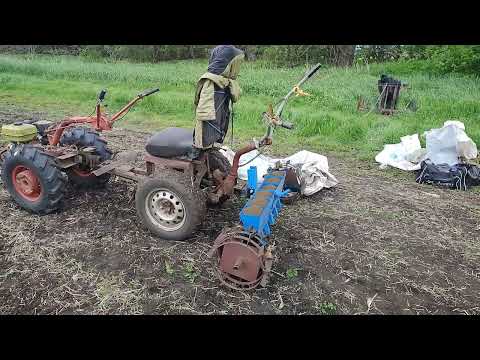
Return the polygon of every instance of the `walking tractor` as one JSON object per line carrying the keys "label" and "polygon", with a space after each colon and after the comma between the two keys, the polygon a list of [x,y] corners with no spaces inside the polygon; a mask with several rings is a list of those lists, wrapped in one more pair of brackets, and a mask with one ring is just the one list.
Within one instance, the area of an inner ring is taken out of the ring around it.
{"label": "walking tractor", "polygon": [[[232,164],[224,157],[219,148],[213,147],[199,152],[193,146],[193,133],[192,129],[168,128],[154,134],[146,143],[143,167],[139,168],[135,166],[136,152],[123,152],[114,156],[100,132],[111,130],[115,121],[124,117],[136,102],[160,90],[155,89],[142,92],[111,117],[103,112],[106,91],[102,90],[98,97],[94,115],[71,117],[57,123],[46,121],[24,121],[2,126],[0,156],[1,174],[3,185],[17,204],[23,208],[38,214],[48,214],[62,208],[67,181],[76,187],[89,188],[104,186],[112,175],[137,182],[135,198],[137,214],[147,228],[160,238],[167,240],[184,240],[189,238],[203,221],[207,211],[207,205],[221,204],[232,195],[237,182],[237,175],[242,155],[265,146],[271,145],[274,129],[279,126],[288,129],[294,128],[292,124],[282,120],[281,114],[291,95],[306,95],[299,87],[317,72],[320,66],[316,64],[277,105],[274,112],[273,105],[262,115],[268,129],[262,139],[253,141],[236,152]],[[270,241],[271,228],[282,207],[282,200],[289,196],[290,190],[299,190],[299,175],[293,166],[279,163],[264,178],[259,186],[255,168],[249,168],[248,193],[250,198],[240,213],[240,226],[225,230],[218,236],[210,253],[216,259],[218,276],[227,286],[238,289],[249,289],[266,284],[271,267],[273,245]]]}

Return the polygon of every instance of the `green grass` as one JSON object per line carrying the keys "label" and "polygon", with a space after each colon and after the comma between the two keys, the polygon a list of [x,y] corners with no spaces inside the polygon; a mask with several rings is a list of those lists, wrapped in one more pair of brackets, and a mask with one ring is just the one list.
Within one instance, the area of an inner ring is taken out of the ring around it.
{"label": "green grass", "polygon": [[[352,153],[361,158],[370,158],[386,144],[399,142],[401,136],[417,132],[421,134],[428,129],[441,126],[446,119],[457,119],[465,123],[468,135],[476,142],[480,144],[480,124],[478,117],[480,110],[480,82],[477,78],[454,75],[440,77],[422,73],[420,65],[387,63],[344,69],[324,68],[304,86],[304,90],[313,96],[292,99],[283,115],[297,125],[294,131],[281,129],[276,133],[274,149],[285,151],[306,148],[316,151],[334,151]],[[9,104],[29,109],[46,111],[53,120],[59,120],[66,115],[89,115],[93,109],[97,93],[103,88],[108,89],[107,100],[109,112],[113,113],[136,94],[147,88],[159,87],[160,91],[138,104],[117,126],[152,131],[170,126],[193,127],[193,102],[196,80],[206,70],[207,61],[181,61],[147,64],[92,62],[81,58],[61,56],[36,56],[0,55],[0,105]],[[260,62],[245,64],[239,80],[243,89],[243,95],[235,109],[235,134],[243,140],[262,136],[264,131],[261,115],[269,102],[275,101],[285,94],[302,75],[306,68],[276,69]],[[378,95],[376,81],[383,71],[398,77],[403,81],[409,83],[410,89],[401,93],[400,108],[404,107],[410,99],[415,99],[419,107],[417,112],[405,112],[392,117],[385,117],[373,112],[360,114],[356,109],[357,96],[363,96],[373,103]]]}

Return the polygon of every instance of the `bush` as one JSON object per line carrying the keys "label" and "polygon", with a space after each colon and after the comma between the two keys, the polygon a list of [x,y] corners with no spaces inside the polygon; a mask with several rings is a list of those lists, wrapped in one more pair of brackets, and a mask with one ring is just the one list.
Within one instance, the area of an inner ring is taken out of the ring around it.
{"label": "bush", "polygon": [[83,57],[84,58],[95,61],[98,60],[102,59],[108,56],[108,54],[104,46],[102,45],[88,45],[90,46],[86,46],[81,49],[79,55]]}
{"label": "bush", "polygon": [[356,52],[355,57],[355,62],[360,64],[369,63],[373,63],[389,61],[396,60],[400,58],[402,54],[402,50],[401,46],[397,45],[359,45]]}
{"label": "bush", "polygon": [[479,74],[480,70],[480,46],[470,46],[448,45],[446,46],[431,46],[426,51],[427,56],[429,59],[430,69],[432,72],[441,74],[452,73]]}
{"label": "bush", "polygon": [[81,55],[86,58],[97,60],[104,58],[115,61],[120,60],[127,60],[133,62],[151,62],[153,63],[168,60],[176,60],[187,59],[204,58],[208,56],[210,47],[203,45],[116,45],[91,45],[83,47],[81,51]]}
{"label": "bush", "polygon": [[356,63],[362,64],[367,63],[381,63],[385,62],[385,66],[397,72],[406,73],[410,71],[419,72],[428,72],[436,75],[451,73],[478,74],[480,71],[480,46],[446,45],[439,46],[411,45],[398,45],[394,46],[374,45],[369,46],[362,46],[357,49],[356,58]]}
{"label": "bush", "polygon": [[324,65],[343,66],[349,66],[353,64],[355,45],[283,45],[281,46],[271,46],[264,48],[262,56],[263,60],[270,62],[272,65],[293,67],[307,64],[320,63]]}

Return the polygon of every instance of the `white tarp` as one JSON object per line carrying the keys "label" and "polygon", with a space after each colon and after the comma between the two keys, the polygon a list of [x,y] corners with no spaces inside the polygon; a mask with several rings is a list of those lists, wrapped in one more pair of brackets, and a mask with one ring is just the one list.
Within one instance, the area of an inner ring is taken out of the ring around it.
{"label": "white tarp", "polygon": [[464,124],[458,121],[446,121],[443,127],[438,129],[433,129],[425,133],[426,141],[427,157],[435,164],[447,164],[451,166],[456,164],[459,162],[458,158],[462,157],[466,159],[473,159],[477,157],[478,153],[476,144],[466,135]]}
{"label": "white tarp", "polygon": [[426,149],[421,148],[418,134],[409,135],[401,138],[401,143],[397,144],[386,144],[384,148],[374,159],[383,166],[390,166],[409,171],[419,170],[421,162],[428,158],[435,164],[447,164],[451,166],[459,162],[458,158],[472,159],[476,158],[478,154],[476,144],[465,134],[465,127],[463,123],[459,121],[446,121],[442,128],[429,130],[425,132],[426,142]]}
{"label": "white tarp", "polygon": [[[338,180],[329,172],[328,159],[322,155],[304,150],[300,151],[289,157],[281,159],[277,159],[271,158],[262,154],[259,155],[257,149],[240,157],[240,165],[248,163],[248,164],[239,168],[238,177],[243,180],[247,180],[247,170],[252,166],[256,166],[259,184],[263,181],[262,178],[267,172],[269,167],[274,166],[276,162],[281,161],[283,164],[289,161],[291,165],[296,165],[300,167],[302,177],[305,183],[305,187],[302,195],[309,196],[319,191],[324,188],[329,188],[338,184]],[[234,152],[226,147],[223,152],[229,161],[233,163]]]}

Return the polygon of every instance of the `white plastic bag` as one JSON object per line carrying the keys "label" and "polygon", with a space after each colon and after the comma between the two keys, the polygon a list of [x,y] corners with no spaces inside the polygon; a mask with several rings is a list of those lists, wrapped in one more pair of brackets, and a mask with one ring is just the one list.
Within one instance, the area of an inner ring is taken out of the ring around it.
{"label": "white plastic bag", "polygon": [[[385,145],[383,150],[374,159],[384,167],[387,165],[407,171],[414,171],[420,169],[420,163],[423,158],[421,151],[422,150],[419,139],[418,134],[401,137],[401,142],[397,144],[389,144]],[[411,161],[416,160],[416,163]]]}

